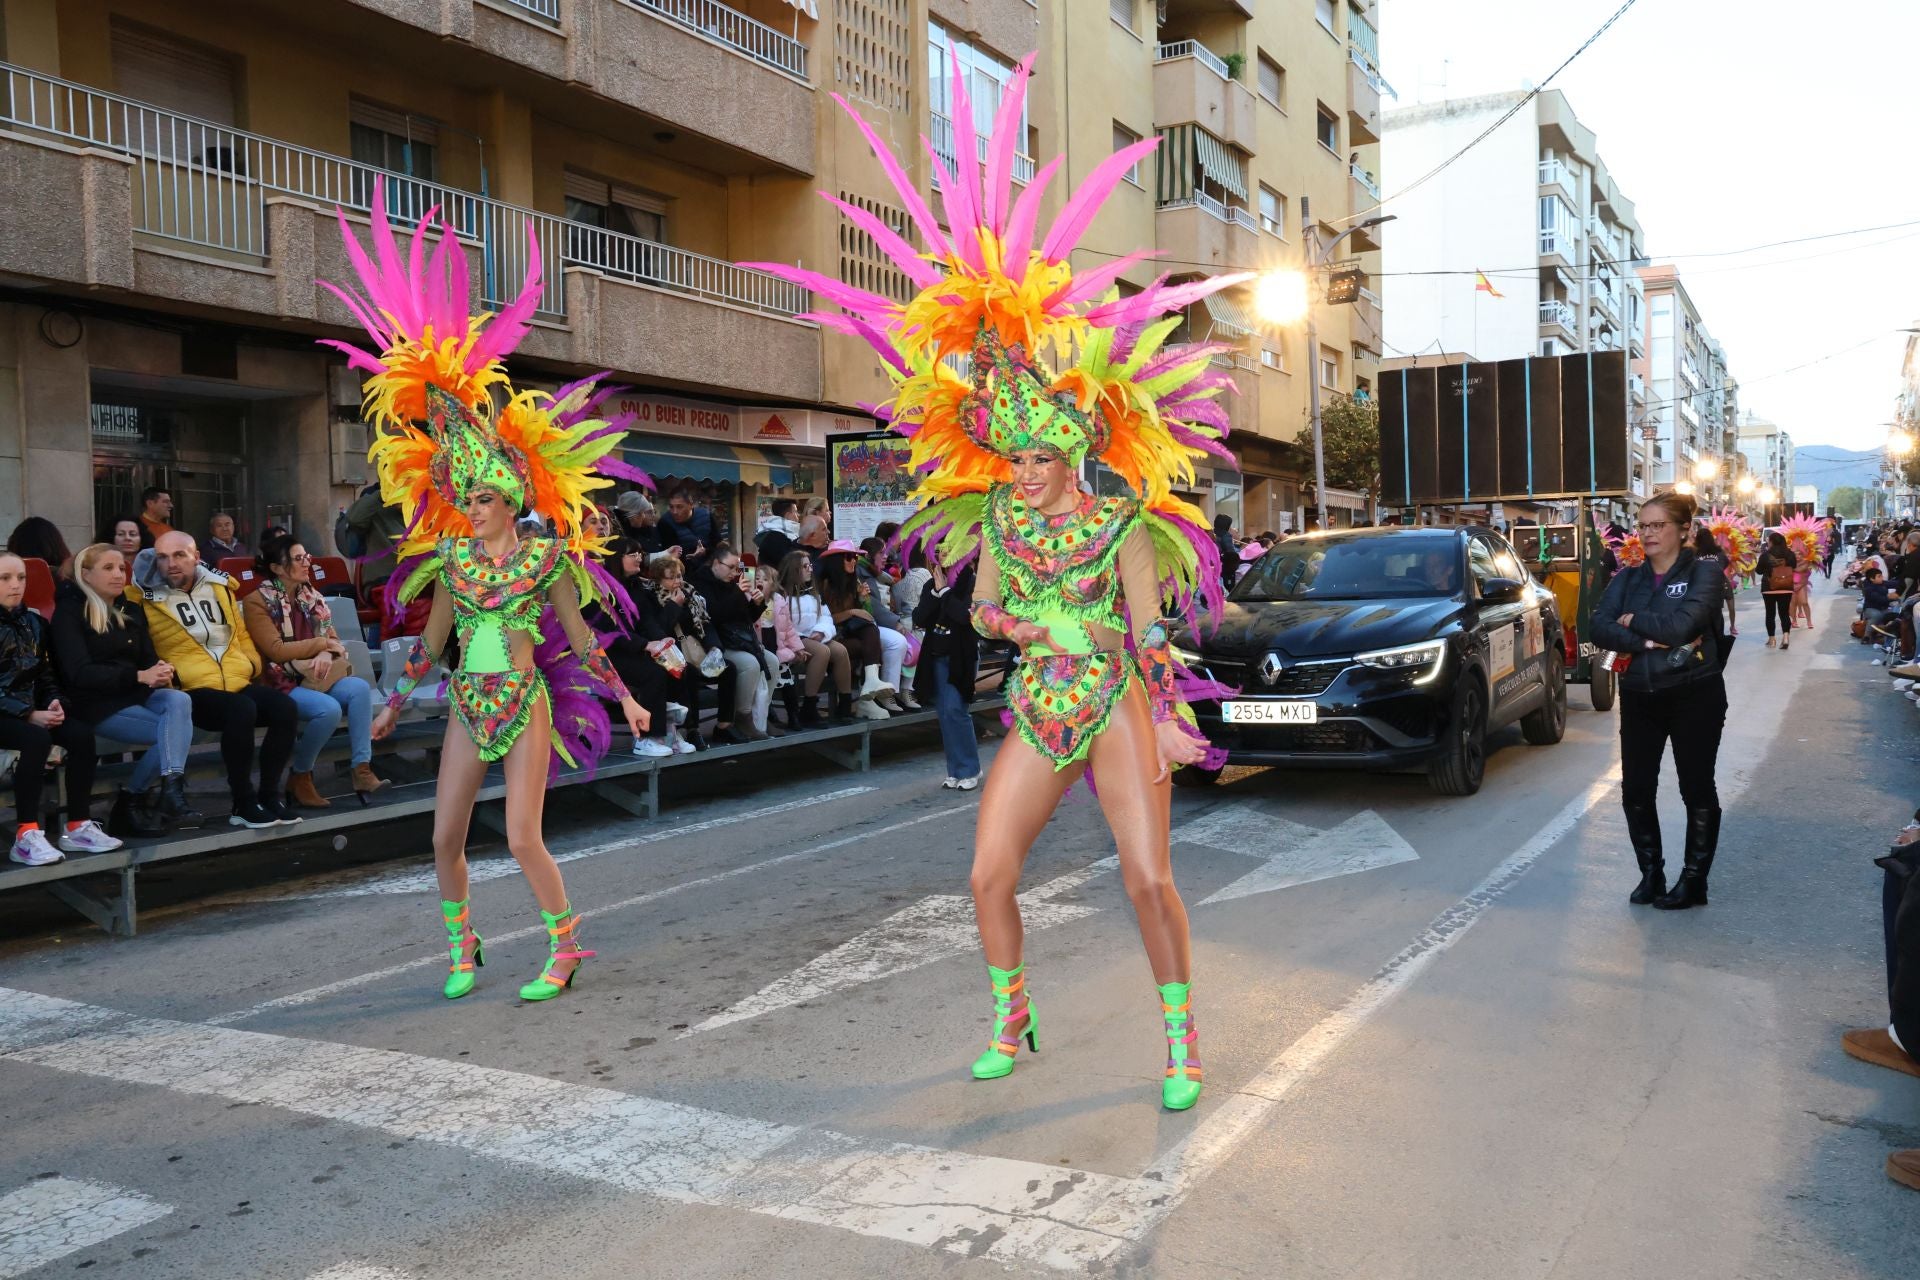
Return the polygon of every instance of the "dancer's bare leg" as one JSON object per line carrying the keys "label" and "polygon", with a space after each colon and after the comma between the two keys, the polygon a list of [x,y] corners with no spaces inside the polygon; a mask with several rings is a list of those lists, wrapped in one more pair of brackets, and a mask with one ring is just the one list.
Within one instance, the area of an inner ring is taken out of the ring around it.
{"label": "dancer's bare leg", "polygon": [[1083,764],[1056,771],[1051,763],[1016,733],[1008,736],[997,754],[983,788],[976,833],[975,855],[970,881],[983,948],[988,965],[1011,971],[1022,963],[1023,930],[1016,897],[1020,875],[1033,842],[1050,819],[1062,795],[1084,770]]}
{"label": "dancer's bare leg", "polygon": [[1090,748],[1090,761],[1101,807],[1116,841],[1123,883],[1132,903],[1156,985],[1188,981],[1191,976],[1191,948],[1187,913],[1172,879],[1170,859],[1171,778],[1155,779],[1159,769],[1155,732],[1144,694],[1134,687]]}
{"label": "dancer's bare leg", "polygon": [[436,784],[436,801],[432,839],[436,874],[442,900],[464,903],[469,893],[468,868],[465,849],[475,797],[484,780],[486,768],[472,740],[456,718],[450,715],[443,741],[441,762]]}
{"label": "dancer's bare leg", "polygon": [[[552,748],[549,705],[544,698],[502,762],[506,785],[505,815],[509,848],[543,912],[557,916],[567,911],[569,906],[560,868],[545,845],[542,827]],[[551,971],[556,978],[565,979],[580,962],[562,950]]]}

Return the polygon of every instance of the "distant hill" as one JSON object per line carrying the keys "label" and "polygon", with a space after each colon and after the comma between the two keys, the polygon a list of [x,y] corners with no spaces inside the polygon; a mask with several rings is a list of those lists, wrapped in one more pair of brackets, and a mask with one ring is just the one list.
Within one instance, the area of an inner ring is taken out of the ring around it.
{"label": "distant hill", "polygon": [[1850,450],[1832,446],[1806,445],[1795,448],[1795,479],[1798,484],[1813,484],[1821,491],[1823,503],[1826,494],[1838,487],[1849,485],[1867,489],[1880,472],[1881,450]]}

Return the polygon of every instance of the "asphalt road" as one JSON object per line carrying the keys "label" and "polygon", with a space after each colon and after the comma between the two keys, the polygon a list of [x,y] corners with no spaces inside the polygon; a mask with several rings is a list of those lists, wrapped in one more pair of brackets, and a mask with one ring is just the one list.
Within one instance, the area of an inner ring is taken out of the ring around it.
{"label": "asphalt road", "polygon": [[[112,943],[36,901],[0,903],[0,1276],[74,1274],[348,1280],[1057,1274],[1336,1277],[1904,1277],[1920,1273],[1920,1201],[1881,1173],[1889,1149],[1920,1145],[1920,1082],[1844,1058],[1839,1032],[1885,1019],[1875,855],[1912,810],[1920,715],[1846,639],[1842,596],[1820,596],[1818,632],[1781,654],[1743,636],[1730,673],[1734,705],[1720,770],[1727,815],[1710,908],[1668,915],[1625,906],[1634,876],[1619,813],[1613,715],[1588,711],[1578,687],[1566,742],[1535,749],[1505,731],[1477,798],[1440,800],[1416,777],[1242,771],[1175,798],[1176,873],[1192,913],[1206,1097],[1190,1114],[1160,1112],[1157,1002],[1095,806],[1063,808],[1033,855],[1026,880],[1029,971],[1043,1047],[1001,1082],[973,1083],[965,1068],[987,1037],[988,992],[964,895],[975,797],[940,790],[938,752],[918,749],[859,776],[822,764],[712,774],[650,825],[566,801],[551,833],[598,956],[558,1001],[525,1007],[513,995],[545,954],[531,900],[496,846],[477,846],[474,912],[489,959],[471,998],[447,1004],[423,826],[393,829],[386,846],[304,852],[297,867],[233,859],[182,872],[149,894],[139,939]],[[1681,817],[1668,773],[1666,825],[1676,848]]]}

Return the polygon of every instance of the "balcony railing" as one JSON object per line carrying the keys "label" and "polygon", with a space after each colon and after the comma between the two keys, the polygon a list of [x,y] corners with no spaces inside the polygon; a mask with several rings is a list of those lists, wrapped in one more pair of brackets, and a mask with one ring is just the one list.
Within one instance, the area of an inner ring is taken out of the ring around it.
{"label": "balcony railing", "polygon": [[1190,208],[1196,208],[1224,222],[1231,220],[1226,204],[1205,192],[1196,190],[1191,195],[1159,203],[1156,207],[1158,211],[1175,211]]}
{"label": "balcony railing", "polygon": [[1359,165],[1350,163],[1350,176],[1377,202],[1382,199],[1382,191],[1373,175]]}
{"label": "balcony railing", "polygon": [[546,267],[538,310],[551,319],[567,314],[562,266],[580,266],[613,276],[790,318],[809,309],[809,291],[778,278],[633,236],[594,228],[430,182],[163,110],[1,63],[0,125],[130,156],[133,224],[140,233],[262,261],[269,256],[265,206],[270,195],[369,212],[376,179],[385,178],[387,209],[397,222],[413,223],[436,205],[461,239],[476,242],[482,256],[482,301],[494,308],[506,302],[525,274],[530,231]]}
{"label": "balcony railing", "polygon": [[[762,64],[806,81],[808,77],[808,50],[805,44],[733,9],[717,0],[621,0],[627,4],[653,14],[712,40]],[[535,0],[544,4],[552,0]]]}
{"label": "balcony railing", "polygon": [[537,17],[543,21],[558,26],[560,18],[559,0],[502,0],[508,6],[521,9]]}
{"label": "balcony railing", "polygon": [[1184,58],[1194,58],[1225,80],[1233,78],[1226,63],[1201,42],[1192,39],[1175,42],[1158,44],[1155,62],[1169,62]]}
{"label": "balcony railing", "polygon": [[1557,159],[1540,161],[1538,166],[1539,174],[1539,185],[1559,184],[1571,190],[1575,188],[1575,182],[1571,170]]}
{"label": "balcony railing", "polygon": [[1229,223],[1240,226],[1256,233],[1261,230],[1261,222],[1259,218],[1252,210],[1239,206],[1229,206],[1227,211]]}
{"label": "balcony railing", "polygon": [[1397,92],[1394,88],[1379,71],[1377,61],[1370,59],[1362,48],[1349,44],[1349,60],[1363,72],[1369,84],[1376,93],[1382,93],[1398,101]]}
{"label": "balcony railing", "polygon": [[[930,112],[930,140],[936,153],[951,169],[956,163],[956,137],[953,121],[948,115],[936,110]],[[1013,180],[1023,185],[1031,181],[1035,170],[1034,158],[1024,153],[1015,153],[1011,175]],[[977,134],[976,138],[978,159],[982,165],[986,162],[990,143],[984,134]]]}
{"label": "balcony railing", "polygon": [[1556,300],[1550,300],[1539,303],[1539,319],[1541,324],[1557,324],[1572,333],[1578,333],[1578,319],[1574,310],[1566,301]]}

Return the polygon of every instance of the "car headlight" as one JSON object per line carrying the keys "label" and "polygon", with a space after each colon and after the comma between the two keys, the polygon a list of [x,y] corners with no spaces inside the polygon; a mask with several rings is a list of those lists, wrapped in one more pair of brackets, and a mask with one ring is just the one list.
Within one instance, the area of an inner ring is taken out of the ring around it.
{"label": "car headlight", "polygon": [[1375,669],[1417,674],[1416,683],[1424,683],[1437,676],[1442,666],[1447,647],[1445,640],[1434,640],[1355,654],[1354,662]]}

